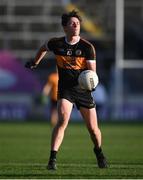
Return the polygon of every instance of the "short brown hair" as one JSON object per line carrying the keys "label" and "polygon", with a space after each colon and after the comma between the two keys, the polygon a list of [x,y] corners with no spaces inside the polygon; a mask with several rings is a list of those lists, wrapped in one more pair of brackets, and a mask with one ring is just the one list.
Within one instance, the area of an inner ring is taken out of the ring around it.
{"label": "short brown hair", "polygon": [[77,11],[73,10],[72,11],[68,13],[64,13],[61,18],[62,20],[61,24],[63,25],[61,26],[66,26],[71,17],[76,17],[81,23],[82,19],[80,15],[79,15]]}

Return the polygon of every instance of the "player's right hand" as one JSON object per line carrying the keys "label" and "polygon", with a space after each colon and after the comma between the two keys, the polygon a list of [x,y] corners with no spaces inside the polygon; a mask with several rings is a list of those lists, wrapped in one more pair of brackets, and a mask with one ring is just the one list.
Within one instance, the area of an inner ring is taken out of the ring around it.
{"label": "player's right hand", "polygon": [[31,69],[33,69],[37,67],[37,66],[34,61],[29,61],[25,63],[25,67]]}

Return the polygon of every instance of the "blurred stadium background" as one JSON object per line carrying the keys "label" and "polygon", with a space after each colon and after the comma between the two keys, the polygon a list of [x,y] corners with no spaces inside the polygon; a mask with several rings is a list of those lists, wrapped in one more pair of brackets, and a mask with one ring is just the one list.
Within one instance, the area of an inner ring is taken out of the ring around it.
{"label": "blurred stadium background", "polygon": [[[143,64],[143,0],[97,0],[93,1],[89,0],[82,0],[77,1],[73,0],[32,0],[0,0],[0,121],[14,121],[12,120],[24,121],[30,119],[48,119],[49,114],[48,109],[48,104],[42,104],[39,97],[43,86],[47,79],[48,74],[54,69],[55,65],[54,56],[51,54],[42,61],[37,69],[33,71],[28,70],[23,67],[26,61],[34,58],[37,50],[43,42],[52,37],[63,36],[63,31],[60,22],[60,18],[62,13],[69,10],[76,9],[80,12],[83,17],[83,25],[81,31],[81,36],[85,37],[95,45],[97,54],[97,70],[103,90],[99,89],[97,97],[101,96],[102,108],[98,116],[103,120],[107,121],[112,120],[128,120],[132,121],[143,120],[143,86],[142,82]],[[72,116],[73,120],[80,120],[80,116],[76,110],[74,110]]]}

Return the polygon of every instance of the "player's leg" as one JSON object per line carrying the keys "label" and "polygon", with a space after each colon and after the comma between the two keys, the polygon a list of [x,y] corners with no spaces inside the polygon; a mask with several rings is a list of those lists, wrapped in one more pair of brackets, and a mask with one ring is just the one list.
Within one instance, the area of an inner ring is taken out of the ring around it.
{"label": "player's leg", "polygon": [[95,108],[88,109],[83,107],[82,108],[81,106],[80,111],[86,123],[86,125],[90,134],[92,140],[96,148],[97,146],[97,148],[101,147],[101,132],[98,126],[97,117],[96,113]]}
{"label": "player's leg", "polygon": [[57,101],[53,100],[51,102],[51,118],[50,116],[51,120],[51,123],[53,127],[55,126],[58,120],[58,114],[57,105]]}
{"label": "player's leg", "polygon": [[68,124],[72,109],[73,105],[71,102],[65,99],[60,99],[58,102],[58,121],[56,125],[53,130],[51,142],[51,152],[49,161],[48,165],[48,169],[56,169],[56,155],[62,142],[64,137],[64,133],[66,128]]}
{"label": "player's leg", "polygon": [[86,123],[86,125],[90,134],[92,140],[94,144],[94,151],[96,155],[99,168],[106,168],[107,166],[106,158],[104,157],[101,147],[101,132],[98,126],[97,117],[97,116],[95,108],[87,109],[89,108],[80,107],[80,111]]}
{"label": "player's leg", "polygon": [[55,126],[58,120],[58,115],[57,108],[56,107],[52,109],[51,112],[51,123],[53,127]]}
{"label": "player's leg", "polygon": [[64,136],[64,132],[68,124],[72,109],[73,105],[71,102],[65,99],[60,99],[58,102],[58,121],[54,129],[52,134],[51,149],[57,151],[58,151],[58,150],[60,146]]}

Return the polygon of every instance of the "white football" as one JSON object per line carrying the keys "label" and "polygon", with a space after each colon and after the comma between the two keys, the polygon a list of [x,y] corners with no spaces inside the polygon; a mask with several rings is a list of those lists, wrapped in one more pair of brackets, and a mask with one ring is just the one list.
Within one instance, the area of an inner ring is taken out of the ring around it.
{"label": "white football", "polygon": [[99,75],[95,74],[97,73],[91,70],[84,70],[86,71],[82,71],[79,76],[78,79],[79,87],[80,85],[81,89],[88,90],[92,91],[97,86],[99,81],[98,76]]}

